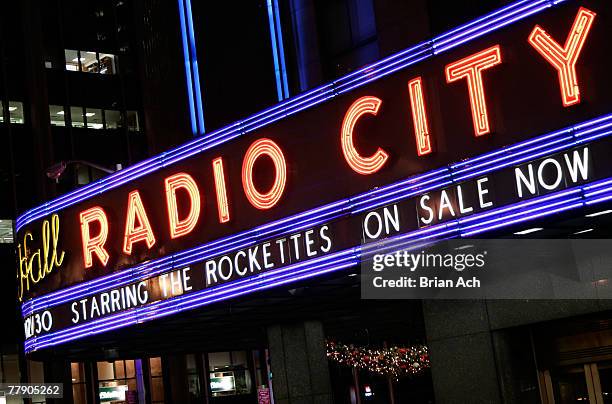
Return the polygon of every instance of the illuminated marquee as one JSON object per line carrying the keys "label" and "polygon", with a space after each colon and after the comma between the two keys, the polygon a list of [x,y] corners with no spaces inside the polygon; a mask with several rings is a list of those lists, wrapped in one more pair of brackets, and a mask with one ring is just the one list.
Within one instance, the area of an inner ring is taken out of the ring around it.
{"label": "illuminated marquee", "polygon": [[[253,207],[263,210],[270,209],[279,203],[287,185],[287,161],[279,144],[270,139],[262,138],[253,142],[244,154],[241,176],[244,194]],[[555,42],[537,25],[527,39],[559,72],[563,105],[567,106],[580,102],[575,67],[596,13],[584,8],[580,8],[568,36],[566,45],[562,48]],[[481,136],[492,132],[485,95],[484,72],[503,63],[501,45],[495,45],[446,65],[444,70],[447,83],[462,81],[466,82],[473,127],[475,136]],[[389,152],[379,147],[369,156],[362,155],[356,146],[356,135],[358,123],[367,115],[375,117],[383,106],[383,99],[373,96],[363,96],[354,101],[345,113],[341,126],[340,141],[344,159],[351,169],[362,175],[372,175],[383,169],[390,156]],[[165,183],[170,237],[174,239],[188,234],[193,231],[199,219],[201,206],[199,185],[188,173],[177,173],[166,178]],[[144,241],[148,249],[154,247],[156,239],[148,219],[139,191],[133,191],[128,198],[127,217],[125,227],[123,253],[131,255],[133,244]],[[427,119],[427,108],[424,101],[423,78],[418,76],[407,83],[418,157],[432,153],[432,137]],[[219,224],[228,222],[231,203],[228,199],[222,157],[212,160]],[[268,157],[274,165],[274,179],[267,192],[260,192],[253,179],[253,170],[258,159]],[[91,251],[95,252],[103,265],[108,261],[102,241],[103,232],[91,241],[88,226],[82,226],[82,235],[85,254],[84,267],[91,267]],[[176,190],[184,190],[189,197],[189,211],[185,218],[179,219]],[[89,210],[81,213],[87,215]]]}
{"label": "illuminated marquee", "polygon": [[[578,6],[570,2],[556,5],[548,13],[536,14],[551,5],[535,1],[517,4],[322,87],[141,164],[131,167],[23,215],[17,222],[19,235],[36,228],[52,209],[64,230],[56,245],[68,253],[52,275],[63,274],[53,286],[45,281],[24,292],[23,314],[31,325],[44,315],[46,328],[29,332],[26,351],[58,344],[86,329],[103,331],[111,321],[133,324],[141,317],[154,318],[169,310],[180,311],[352,266],[359,261],[359,242],[385,237],[431,237],[441,235],[469,235],[540,215],[598,202],[609,191],[604,180],[611,174],[602,155],[612,150],[605,127],[612,124],[612,95],[597,88],[612,88],[608,52],[588,52],[590,46],[607,46],[610,24],[595,19],[596,13],[611,6],[604,2]],[[472,44],[467,35],[480,35],[522,19],[527,19]],[[568,33],[563,48],[547,31]]]}

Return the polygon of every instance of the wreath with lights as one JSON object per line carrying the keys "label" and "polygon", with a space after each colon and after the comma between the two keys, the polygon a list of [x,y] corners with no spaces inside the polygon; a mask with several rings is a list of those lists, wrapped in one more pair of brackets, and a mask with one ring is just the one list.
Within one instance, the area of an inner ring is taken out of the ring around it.
{"label": "wreath with lights", "polygon": [[372,373],[392,377],[397,380],[402,377],[419,375],[430,367],[429,352],[427,346],[423,345],[413,346],[393,346],[386,348],[372,348],[353,345],[347,345],[332,341],[327,341],[327,355],[328,359],[344,366],[367,370]]}

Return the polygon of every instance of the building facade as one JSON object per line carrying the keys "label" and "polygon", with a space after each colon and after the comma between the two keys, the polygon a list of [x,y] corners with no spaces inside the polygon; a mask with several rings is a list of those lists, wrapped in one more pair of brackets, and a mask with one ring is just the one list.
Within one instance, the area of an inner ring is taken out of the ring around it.
{"label": "building facade", "polygon": [[505,298],[501,295],[479,299],[369,299],[362,295],[365,257],[396,241],[413,245],[432,238],[505,238],[609,239],[612,166],[609,162],[611,107],[608,46],[612,8],[602,0],[539,0],[475,2],[352,0],[258,0],[245,3],[135,0],[9,4],[2,18],[2,130],[7,140],[3,165],[2,249],[7,265],[17,265],[17,278],[5,279],[18,294],[6,294],[5,317],[14,319],[16,332],[3,336],[3,379],[8,381],[64,383],[64,398],[47,398],[47,402],[210,403],[503,403],[606,402],[612,383],[612,334],[607,274],[578,261],[574,267],[582,295],[565,283],[555,286],[560,298]]}

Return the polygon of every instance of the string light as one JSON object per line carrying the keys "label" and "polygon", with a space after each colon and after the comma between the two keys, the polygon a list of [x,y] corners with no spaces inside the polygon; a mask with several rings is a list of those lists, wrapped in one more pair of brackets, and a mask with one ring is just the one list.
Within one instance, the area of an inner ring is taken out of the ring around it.
{"label": "string light", "polygon": [[387,348],[373,348],[348,345],[331,341],[327,341],[327,355],[328,359],[344,366],[367,370],[372,373],[392,377],[397,380],[401,377],[418,375],[422,373],[430,367],[429,352],[428,347],[424,345],[419,345],[406,347],[402,346],[394,346]]}

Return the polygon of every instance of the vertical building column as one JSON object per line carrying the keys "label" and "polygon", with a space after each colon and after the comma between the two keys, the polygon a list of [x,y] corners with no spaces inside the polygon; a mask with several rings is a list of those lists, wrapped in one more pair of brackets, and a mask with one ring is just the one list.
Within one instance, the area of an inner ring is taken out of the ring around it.
{"label": "vertical building column", "polygon": [[73,403],[72,384],[70,362],[66,362],[61,360],[56,360],[52,361],[46,361],[43,363],[44,375],[44,383],[59,383],[63,384],[63,398],[47,398],[45,403],[54,404],[64,404]]}
{"label": "vertical building column", "polygon": [[299,83],[299,91],[303,92],[322,83],[322,72],[319,48],[316,17],[314,0],[290,0],[290,9],[293,28],[293,32],[296,62],[297,66]]}
{"label": "vertical building column", "polygon": [[35,150],[32,150],[34,167],[32,171],[41,177],[35,179],[33,186],[37,187],[37,196],[41,202],[48,200],[55,194],[55,187],[52,181],[45,181],[44,174],[47,168],[54,162],[53,149],[53,140],[51,134],[46,70],[44,66],[43,45],[43,16],[41,16],[41,8],[35,0],[23,1],[24,26],[28,27],[25,31],[25,59],[24,64],[27,96],[26,100],[29,100],[29,106],[24,105],[24,113],[29,120]]}
{"label": "vertical building column", "polygon": [[501,392],[497,374],[495,355],[485,301],[459,301],[425,300],[423,304],[423,313],[431,359],[431,367],[436,403],[460,403],[469,402],[475,404],[483,403],[492,404],[501,402]]}
{"label": "vertical building column", "polygon": [[147,389],[145,381],[146,373],[143,367],[143,359],[135,359],[135,368],[137,388],[138,400],[138,404],[146,404],[147,400],[146,399],[146,391]]}
{"label": "vertical building column", "polygon": [[186,359],[184,355],[167,355],[162,358],[164,389],[165,396],[168,403],[185,403],[189,402],[189,391],[186,364]]}
{"label": "vertical building column", "polygon": [[296,404],[309,403],[324,404],[333,402],[328,364],[325,347],[325,338],[322,324],[317,321],[308,321],[292,324],[286,324],[270,326],[267,331],[272,375],[272,385],[275,404]]}

